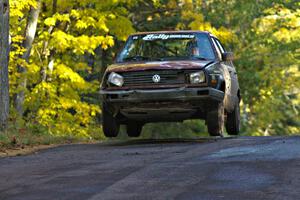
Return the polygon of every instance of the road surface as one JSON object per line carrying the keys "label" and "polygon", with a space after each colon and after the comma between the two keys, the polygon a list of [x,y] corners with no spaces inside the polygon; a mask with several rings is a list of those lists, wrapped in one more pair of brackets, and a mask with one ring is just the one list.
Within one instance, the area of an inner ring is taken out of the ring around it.
{"label": "road surface", "polygon": [[102,144],[80,145],[68,145],[46,150],[30,155],[0,159],[0,200],[62,200],[66,199],[75,200],[124,199],[201,199],[206,200],[221,199],[238,200],[253,199],[257,200],[276,199],[280,200],[287,199],[300,199],[300,137],[240,137],[225,139],[169,140],[138,140],[123,142],[114,142]]}

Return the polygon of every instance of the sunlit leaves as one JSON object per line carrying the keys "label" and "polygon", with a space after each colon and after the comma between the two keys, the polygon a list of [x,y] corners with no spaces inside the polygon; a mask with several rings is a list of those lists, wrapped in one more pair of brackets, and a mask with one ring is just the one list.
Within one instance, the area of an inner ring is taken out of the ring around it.
{"label": "sunlit leaves", "polygon": [[79,75],[71,69],[63,64],[62,64],[55,66],[54,74],[61,80],[69,81],[70,83],[74,83],[79,86],[80,85],[84,85],[85,83],[84,79]]}
{"label": "sunlit leaves", "polygon": [[[78,136],[88,137],[91,131],[99,131],[95,116],[101,112],[95,100],[85,95],[97,94],[99,87],[99,73],[104,70],[100,68],[111,62],[113,48],[119,48],[128,35],[136,31],[173,30],[189,29],[209,31],[218,37],[227,46],[234,50],[242,95],[242,120],[246,133],[260,135],[291,134],[299,133],[300,75],[299,71],[300,61],[300,4],[295,1],[283,1],[259,0],[255,1],[219,0],[200,1],[190,0],[151,0],[147,1],[131,0],[57,0],[57,8],[53,9],[53,0],[43,0],[43,6],[39,21],[38,28],[28,64],[21,58],[25,50],[22,46],[29,8],[37,6],[36,0],[10,0],[11,12],[11,47],[9,71],[10,75],[11,99],[18,91],[25,91],[26,97],[25,101],[26,115],[28,122],[34,121],[45,127],[53,134],[63,135],[74,134]],[[18,84],[23,79],[27,79],[27,88],[22,87]],[[26,68],[27,72],[22,74],[18,72],[18,65]]]}
{"label": "sunlit leaves", "polygon": [[83,54],[86,52],[93,54],[95,49],[100,46],[104,49],[108,49],[106,48],[111,47],[114,45],[114,40],[112,36],[91,36],[83,35],[76,37],[72,35],[66,33],[62,31],[55,31],[52,35],[51,39],[50,40],[50,45],[58,51],[56,52],[60,52],[62,53],[66,51],[71,50],[76,54]]}
{"label": "sunlit leaves", "polygon": [[250,126],[247,128],[252,132],[254,132],[259,135],[292,134],[300,131],[299,124],[299,112],[300,108],[294,103],[299,101],[299,92],[300,84],[299,73],[300,75],[299,66],[300,62],[296,55],[300,44],[299,41],[300,30],[299,17],[299,9],[293,10],[286,7],[282,4],[274,4],[271,8],[267,8],[264,12],[264,16],[255,19],[252,24],[252,29],[255,34],[250,36],[255,39],[256,45],[251,46],[251,50],[256,52],[256,55],[252,58],[254,62],[260,62],[261,66],[259,67],[252,64],[247,67],[255,67],[260,77],[259,81],[257,85],[260,92],[254,101],[250,102],[251,111],[249,121]]}
{"label": "sunlit leaves", "polygon": [[273,8],[271,8],[266,10],[265,13],[268,14],[264,17],[260,18],[256,20],[257,32],[258,34],[262,34],[269,31],[269,30],[273,30],[273,32],[272,36],[277,40],[281,42],[287,42],[287,43],[299,40],[300,38],[300,9],[293,11],[284,7],[284,6],[276,4]]}
{"label": "sunlit leaves", "polygon": [[69,47],[70,48],[74,39],[73,39],[74,37],[73,36],[66,33],[64,31],[58,30],[53,33],[51,37],[52,37],[51,42],[50,40],[50,45],[54,47],[57,51],[62,52],[66,51]]}
{"label": "sunlit leaves", "polygon": [[48,17],[50,18],[45,19],[44,23],[46,24],[44,25],[50,26],[54,26],[56,23],[56,19],[52,17]]}
{"label": "sunlit leaves", "polygon": [[[10,59],[10,69],[11,96],[20,91],[24,91],[26,95],[24,106],[27,111],[27,119],[29,123],[33,120],[38,122],[41,126],[47,127],[49,132],[58,135],[74,135],[82,137],[89,137],[89,132],[100,131],[96,126],[95,117],[100,111],[99,106],[92,103],[84,101],[84,95],[97,93],[99,86],[98,79],[88,82],[84,79],[92,73],[92,67],[87,63],[87,55],[95,56],[96,49],[103,49],[105,50],[114,46],[116,40],[124,40],[134,31],[131,22],[127,18],[128,13],[124,5],[130,6],[137,1],[113,0],[98,1],[94,0],[69,0],[71,1],[58,0],[55,8],[52,0],[43,0],[43,6],[42,11],[39,17],[39,22],[35,40],[34,40],[30,58],[28,64],[21,58],[25,50],[22,46],[24,40],[25,29],[27,22],[27,15],[30,8],[37,5],[35,0],[11,0],[11,25],[12,47]],[[27,72],[21,74],[17,72],[19,66],[25,67]],[[27,84],[26,88],[19,86],[20,80],[26,79]]]}
{"label": "sunlit leaves", "polygon": [[[111,31],[110,31],[112,35],[113,35],[119,39],[124,41],[127,39],[128,35],[132,34],[134,31],[134,30],[131,25],[131,23],[128,18],[127,18],[123,16],[119,16],[115,18],[108,21],[108,26]],[[119,28],[116,28],[117,27]]]}
{"label": "sunlit leaves", "polygon": [[30,9],[31,6],[36,8],[37,4],[36,0],[28,0],[24,1],[20,0],[10,0],[10,16],[13,17],[24,17],[25,13],[24,10],[26,10]]}

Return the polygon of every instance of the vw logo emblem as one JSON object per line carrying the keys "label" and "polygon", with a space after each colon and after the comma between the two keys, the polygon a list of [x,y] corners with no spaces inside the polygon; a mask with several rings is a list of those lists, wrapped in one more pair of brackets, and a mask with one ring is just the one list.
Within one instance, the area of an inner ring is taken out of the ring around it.
{"label": "vw logo emblem", "polygon": [[159,75],[158,76],[157,74],[153,76],[152,79],[154,83],[156,83],[160,82],[160,78],[161,79]]}

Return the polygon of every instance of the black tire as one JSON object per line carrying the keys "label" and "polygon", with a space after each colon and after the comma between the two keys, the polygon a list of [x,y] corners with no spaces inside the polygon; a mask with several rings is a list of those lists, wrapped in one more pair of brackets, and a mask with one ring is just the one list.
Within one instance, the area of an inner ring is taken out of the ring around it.
{"label": "black tire", "polygon": [[207,114],[206,122],[208,131],[211,137],[212,136],[219,136],[223,137],[224,118],[224,104],[222,103],[220,103],[215,110],[209,111]]}
{"label": "black tire", "polygon": [[239,103],[240,102],[236,103],[235,107],[233,111],[233,112],[227,114],[226,126],[226,130],[229,135],[238,135],[240,130],[240,108]]}
{"label": "black tire", "polygon": [[144,125],[138,122],[129,122],[126,127],[127,129],[127,135],[130,137],[139,137],[141,134],[143,126]]}
{"label": "black tire", "polygon": [[102,107],[102,124],[103,132],[106,137],[117,137],[118,134],[120,129],[120,125],[117,120],[109,111],[106,105],[104,104]]}

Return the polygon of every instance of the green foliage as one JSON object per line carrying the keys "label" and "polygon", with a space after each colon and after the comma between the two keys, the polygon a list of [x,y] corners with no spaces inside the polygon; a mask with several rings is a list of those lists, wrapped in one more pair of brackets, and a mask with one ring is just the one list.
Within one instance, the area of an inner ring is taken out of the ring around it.
{"label": "green foliage", "polygon": [[[36,35],[31,51],[29,63],[26,63],[21,57],[25,51],[22,45],[24,38],[25,29],[27,22],[27,17],[30,7],[36,7],[37,1],[30,1],[14,0],[11,4],[12,46],[10,70],[11,94],[12,100],[15,94],[23,90],[27,94],[24,102],[25,110],[25,114],[24,119],[29,123],[37,123],[42,127],[46,127],[48,132],[54,135],[61,136],[69,136],[90,138],[94,133],[101,133],[101,128],[98,123],[96,117],[100,112],[99,106],[97,101],[92,103],[83,100],[85,96],[97,94],[100,85],[97,79],[87,81],[86,79],[91,76],[92,72],[96,73],[101,70],[99,66],[88,64],[87,55],[95,56],[95,52],[98,47],[104,50],[113,47],[116,40],[125,40],[128,35],[134,31],[129,20],[126,17],[128,11],[121,5],[126,3],[126,1],[67,1],[58,1],[57,5],[53,5],[53,1],[47,0],[42,2],[43,6],[39,19]],[[20,73],[17,69],[20,65],[26,67],[26,73]],[[25,78],[27,82],[27,87],[23,88],[20,84]]]}
{"label": "green foliage", "polygon": [[[228,24],[238,37],[239,41],[234,47],[237,59],[236,63],[238,70],[242,92],[243,104],[243,120],[244,130],[253,135],[274,135],[299,134],[300,130],[299,113],[299,90],[300,86],[299,71],[300,62],[299,58],[299,39],[300,31],[299,27],[300,23],[299,2],[295,1],[263,1],[263,3],[256,4],[251,1],[244,2],[232,0],[228,2],[228,6],[221,6],[216,3],[220,1],[214,1],[208,6],[215,11],[208,14],[210,19],[219,19],[213,21],[219,26],[222,24]],[[218,13],[227,13],[225,18],[220,17]],[[216,5],[215,9],[212,8]]]}
{"label": "green foliage", "polygon": [[[251,36],[255,38],[255,44],[245,51],[243,56],[251,51],[258,53],[249,59],[249,67],[253,67],[256,71],[258,82],[256,92],[262,96],[254,98],[249,96],[248,99],[249,109],[249,131],[256,133],[258,135],[296,134],[300,132],[299,123],[299,89],[300,85],[299,72],[299,55],[297,56],[299,49],[299,35],[300,31],[299,22],[299,9],[295,9],[297,3],[286,4],[282,2],[278,1],[278,3],[273,3],[271,7],[268,7],[263,10],[264,15],[254,19],[251,25],[253,28],[253,32]],[[248,69],[244,69],[246,74]]]}
{"label": "green foliage", "polygon": [[[20,149],[24,149],[27,147],[38,145],[42,145],[61,144],[76,142],[92,142],[94,141],[87,138],[77,137],[73,135],[67,135],[59,136],[55,135],[55,136],[48,133],[46,128],[42,128],[41,126],[33,124],[30,124],[30,126],[24,126],[17,128],[14,123],[10,122],[9,127],[7,131],[0,134],[0,151],[6,150],[9,149],[15,150]],[[98,138],[96,139],[104,139],[102,138],[96,137]]]}
{"label": "green foliage", "polygon": [[203,121],[197,120],[189,120],[182,123],[163,123],[149,124],[144,127],[142,137],[145,138],[163,139],[166,138],[195,138],[203,136],[208,136],[207,132],[206,127]]}
{"label": "green foliage", "polygon": [[[128,35],[136,31],[173,30],[189,29],[209,31],[218,36],[228,49],[234,51],[236,59],[235,63],[238,70],[242,95],[242,118],[243,130],[248,134],[265,135],[295,134],[300,132],[300,97],[299,93],[300,83],[299,61],[300,55],[300,5],[298,1],[268,0],[250,1],[226,0],[149,0],[145,1],[139,0],[57,0],[57,5],[53,4],[53,0],[41,0],[42,5],[35,37],[28,63],[21,57],[26,50],[23,45],[29,10],[37,7],[38,0],[11,0],[11,48],[9,72],[10,76],[10,91],[12,100],[20,90],[26,93],[24,102],[25,110],[24,116],[20,121],[29,128],[40,127],[40,131],[59,136],[70,136],[90,138],[101,132],[98,117],[101,113],[98,96],[99,82],[106,66],[111,63],[116,53],[122,46]],[[147,125],[145,129],[145,137],[184,137],[207,132],[203,123],[192,119],[182,125],[169,123],[167,131],[165,124]],[[18,66],[26,67],[26,73],[20,73]],[[27,83],[26,88],[21,84],[24,79]],[[16,116],[13,110],[12,119]],[[164,132],[158,136],[157,132]]]}

